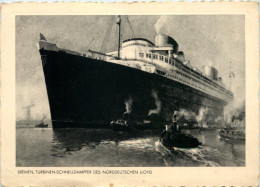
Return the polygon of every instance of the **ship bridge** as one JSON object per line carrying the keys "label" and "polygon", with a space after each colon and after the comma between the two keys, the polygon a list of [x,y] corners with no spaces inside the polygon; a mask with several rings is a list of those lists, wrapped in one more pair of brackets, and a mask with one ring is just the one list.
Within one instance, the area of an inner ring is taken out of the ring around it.
{"label": "ship bridge", "polygon": [[121,51],[120,49],[120,54],[121,58],[126,59],[135,59],[142,58],[142,55],[138,55],[141,53],[141,54],[150,53],[154,53],[160,55],[168,56],[170,58],[178,54],[178,44],[172,37],[162,34],[160,34],[155,36],[155,44],[148,40],[143,38],[133,38],[123,41]]}
{"label": "ship bridge", "polygon": [[123,41],[121,51],[120,50],[121,54],[120,55],[122,59],[139,59],[140,57],[140,53],[144,54],[151,51],[149,50],[155,46],[151,41],[150,41],[146,39],[140,38],[133,38],[131,39],[130,39]]}
{"label": "ship bridge", "polygon": [[[133,38],[125,40],[122,42],[122,46],[120,50],[120,55],[121,59],[127,60],[132,59],[141,60],[147,56],[147,58],[150,58],[149,62],[150,61],[159,65],[163,66],[165,65],[161,63],[161,61],[165,62],[169,60],[171,58],[175,58],[183,62],[185,61],[184,54],[182,51],[178,51],[179,46],[177,42],[171,37],[167,35],[163,34],[159,34],[155,36],[155,44],[148,40],[143,38]],[[107,53],[105,54],[116,57],[117,55],[117,51],[112,51],[114,52]]]}

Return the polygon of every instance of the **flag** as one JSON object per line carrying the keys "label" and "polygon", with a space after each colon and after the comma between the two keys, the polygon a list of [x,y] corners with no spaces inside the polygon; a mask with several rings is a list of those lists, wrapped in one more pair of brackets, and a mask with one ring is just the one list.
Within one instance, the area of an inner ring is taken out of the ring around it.
{"label": "flag", "polygon": [[40,40],[42,40],[47,41],[45,37],[41,32],[40,34]]}

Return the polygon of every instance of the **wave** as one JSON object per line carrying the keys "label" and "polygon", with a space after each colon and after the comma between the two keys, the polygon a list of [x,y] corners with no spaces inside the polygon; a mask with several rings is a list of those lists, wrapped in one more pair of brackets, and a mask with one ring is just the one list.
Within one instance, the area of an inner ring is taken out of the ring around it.
{"label": "wave", "polygon": [[203,146],[199,146],[196,148],[187,149],[181,148],[175,148],[175,147],[171,149],[167,148],[158,141],[156,142],[155,143],[156,151],[160,153],[162,156],[166,166],[190,166],[190,165],[202,167],[217,167],[221,166],[221,165],[213,161],[208,159],[208,153],[209,153],[215,152],[215,150],[208,147]]}

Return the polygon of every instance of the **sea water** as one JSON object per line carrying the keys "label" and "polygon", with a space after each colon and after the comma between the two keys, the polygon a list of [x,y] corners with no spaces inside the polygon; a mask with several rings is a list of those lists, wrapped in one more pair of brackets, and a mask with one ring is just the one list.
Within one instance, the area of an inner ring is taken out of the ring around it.
{"label": "sea water", "polygon": [[161,145],[162,144],[158,141],[161,131],[143,130],[127,132],[116,132],[110,129],[62,129],[54,130],[51,128],[16,128],[16,166],[19,167],[106,167],[208,167],[239,166],[245,166],[245,142],[225,140],[219,138],[218,130],[214,129],[200,129],[183,130],[183,132],[190,134],[199,139],[202,145],[196,148],[188,149],[175,148],[175,151],[170,150]]}

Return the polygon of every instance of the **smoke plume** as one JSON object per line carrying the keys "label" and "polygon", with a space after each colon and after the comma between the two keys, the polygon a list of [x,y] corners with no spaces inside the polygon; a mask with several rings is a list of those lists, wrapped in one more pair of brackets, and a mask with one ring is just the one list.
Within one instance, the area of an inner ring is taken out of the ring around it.
{"label": "smoke plume", "polygon": [[196,118],[198,122],[207,121],[207,118],[209,111],[207,107],[202,107],[199,109],[199,113]]}
{"label": "smoke plume", "polygon": [[210,114],[210,110],[206,107],[201,107],[199,110],[199,112],[197,116],[195,112],[194,112],[183,109],[180,109],[177,116],[178,120],[178,121],[182,122],[186,122],[186,121],[202,123],[208,121],[210,116],[214,114]]}
{"label": "smoke plume", "polygon": [[224,120],[223,117],[219,116],[213,121],[217,124],[223,125]]}
{"label": "smoke plume", "polygon": [[161,15],[159,19],[157,21],[154,26],[157,34],[159,34],[161,31],[162,27],[167,25],[167,22],[168,16],[165,16]]}
{"label": "smoke plume", "polygon": [[225,121],[228,123],[230,123],[234,121],[234,120],[242,122],[246,121],[245,120],[245,102],[239,104],[239,105],[234,102],[235,101],[231,102],[225,107],[224,111],[225,117]]}
{"label": "smoke plume", "polygon": [[188,121],[186,120],[194,122],[198,121],[196,119],[196,117],[197,117],[195,113],[190,111],[188,111],[184,109],[180,109],[180,111],[178,113],[178,120],[181,121]]}
{"label": "smoke plume", "polygon": [[155,100],[156,109],[151,109],[148,114],[148,116],[152,114],[159,114],[161,110],[161,101],[159,100],[158,93],[155,91],[153,89],[151,94],[152,96]]}
{"label": "smoke plume", "polygon": [[128,100],[125,101],[125,106],[126,112],[125,110],[124,114],[131,114],[132,110],[132,105],[133,101],[132,97],[129,97]]}

